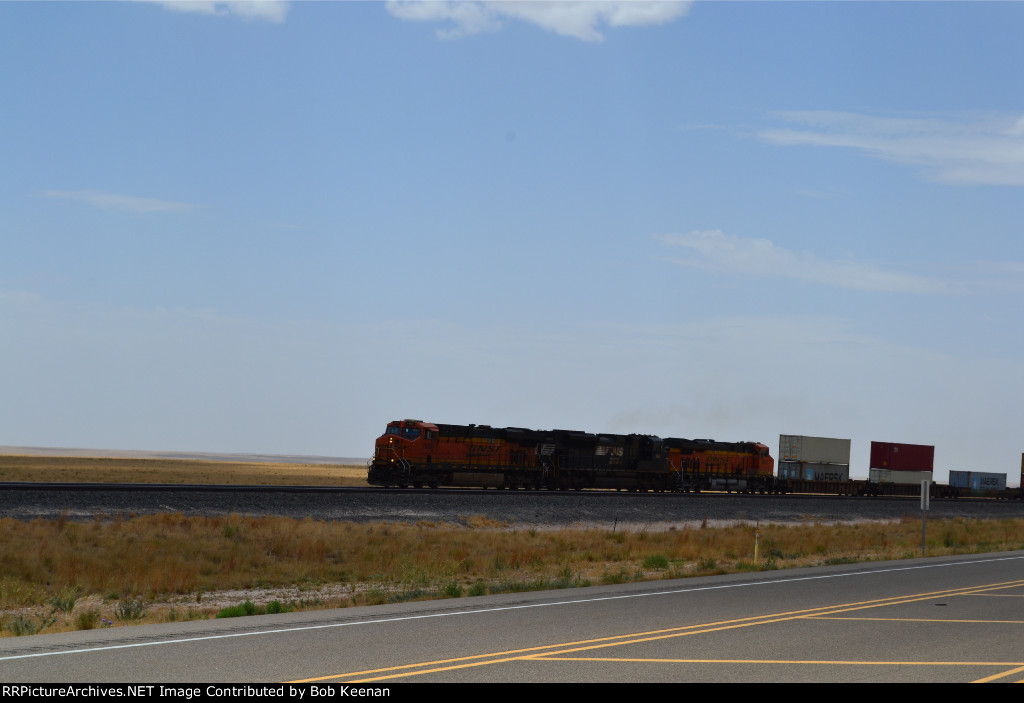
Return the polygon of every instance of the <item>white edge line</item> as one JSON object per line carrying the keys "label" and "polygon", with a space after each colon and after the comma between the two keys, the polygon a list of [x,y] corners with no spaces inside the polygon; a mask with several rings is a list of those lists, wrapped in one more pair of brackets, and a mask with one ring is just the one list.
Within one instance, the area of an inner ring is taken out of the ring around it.
{"label": "white edge line", "polygon": [[679,589],[636,594],[630,594],[551,602],[508,606],[440,613],[404,616],[349,622],[224,634],[208,635],[178,639],[114,645],[0,657],[1,661],[132,648],[261,635],[268,635],[311,630],[375,624],[506,611],[522,609],[569,605],[635,598],[767,585],[836,578],[935,568],[939,568],[1024,559],[1024,556],[1016,556],[929,565],[901,567],[837,574],[832,574],[743,583]]}

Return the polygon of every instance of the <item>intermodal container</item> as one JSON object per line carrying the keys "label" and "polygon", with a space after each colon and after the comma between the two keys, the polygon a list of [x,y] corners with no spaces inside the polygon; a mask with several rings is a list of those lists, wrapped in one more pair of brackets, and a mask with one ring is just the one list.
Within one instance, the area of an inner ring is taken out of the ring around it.
{"label": "intermodal container", "polygon": [[869,471],[869,482],[874,483],[917,484],[925,480],[932,481],[933,472],[916,470],[910,471],[901,471],[886,469],[881,469],[871,468]]}
{"label": "intermodal container", "polygon": [[795,435],[780,435],[779,448],[779,461],[802,462],[821,464],[841,464],[850,465],[850,439],[841,439]]}
{"label": "intermodal container", "polygon": [[935,446],[871,441],[870,469],[884,469],[896,471],[912,471],[929,472],[933,471],[934,453]]}
{"label": "intermodal container", "polygon": [[780,461],[778,465],[778,477],[786,479],[799,479],[809,481],[823,481],[844,482],[849,480],[849,464],[820,463]]}
{"label": "intermodal container", "polygon": [[1001,490],[1006,488],[1007,474],[988,473],[984,472],[958,471],[951,470],[949,473],[949,485],[953,487],[980,490]]}

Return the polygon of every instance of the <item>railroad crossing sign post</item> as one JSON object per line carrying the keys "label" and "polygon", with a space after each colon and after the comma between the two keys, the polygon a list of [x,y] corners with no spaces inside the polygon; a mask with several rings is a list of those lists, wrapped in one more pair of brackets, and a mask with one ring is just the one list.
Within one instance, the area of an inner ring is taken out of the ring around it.
{"label": "railroad crossing sign post", "polygon": [[921,483],[921,499],[922,521],[922,557],[926,556],[926,518],[929,507],[930,494],[929,487],[930,482],[924,479]]}

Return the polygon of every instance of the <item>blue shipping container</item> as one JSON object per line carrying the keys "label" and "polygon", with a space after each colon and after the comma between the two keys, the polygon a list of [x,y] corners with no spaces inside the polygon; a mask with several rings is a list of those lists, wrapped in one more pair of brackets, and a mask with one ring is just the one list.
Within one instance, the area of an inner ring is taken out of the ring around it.
{"label": "blue shipping container", "polygon": [[949,485],[953,487],[980,490],[1002,490],[1006,488],[1006,484],[1007,474],[988,473],[984,472],[956,471],[949,471]]}

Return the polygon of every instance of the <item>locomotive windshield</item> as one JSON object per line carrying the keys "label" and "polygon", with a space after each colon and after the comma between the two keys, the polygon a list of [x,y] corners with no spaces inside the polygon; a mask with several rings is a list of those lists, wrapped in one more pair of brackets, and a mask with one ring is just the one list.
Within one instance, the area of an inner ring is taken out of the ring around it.
{"label": "locomotive windshield", "polygon": [[401,430],[401,435],[403,439],[410,440],[414,440],[420,438],[421,431],[419,428],[407,427]]}

